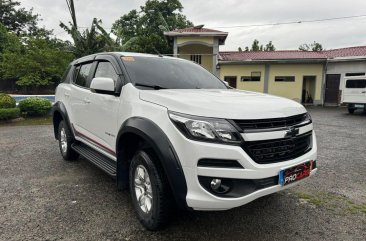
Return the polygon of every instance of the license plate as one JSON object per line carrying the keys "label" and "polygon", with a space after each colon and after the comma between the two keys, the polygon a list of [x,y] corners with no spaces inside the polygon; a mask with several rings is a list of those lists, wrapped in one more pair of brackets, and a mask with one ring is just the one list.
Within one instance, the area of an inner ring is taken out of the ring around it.
{"label": "license plate", "polygon": [[309,162],[303,163],[299,165],[289,168],[285,169],[280,171],[279,175],[279,179],[280,185],[284,186],[300,180],[309,176],[310,176],[310,174],[312,166],[312,162],[310,160]]}
{"label": "license plate", "polygon": [[362,104],[355,104],[355,106],[354,104],[355,108],[364,108],[364,105]]}

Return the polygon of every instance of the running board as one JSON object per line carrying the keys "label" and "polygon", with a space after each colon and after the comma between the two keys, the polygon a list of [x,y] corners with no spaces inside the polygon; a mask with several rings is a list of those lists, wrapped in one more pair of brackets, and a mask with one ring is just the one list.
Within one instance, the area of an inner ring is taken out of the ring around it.
{"label": "running board", "polygon": [[116,176],[117,163],[104,155],[100,153],[88,146],[80,142],[77,142],[72,144],[71,148],[89,161],[104,171],[109,175],[113,177],[117,177]]}

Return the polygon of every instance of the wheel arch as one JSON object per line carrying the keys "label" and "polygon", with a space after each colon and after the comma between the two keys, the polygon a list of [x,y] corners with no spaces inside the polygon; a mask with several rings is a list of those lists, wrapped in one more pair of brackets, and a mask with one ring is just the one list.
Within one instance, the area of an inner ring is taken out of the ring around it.
{"label": "wheel arch", "polygon": [[165,174],[176,202],[180,208],[187,209],[186,197],[187,193],[187,186],[184,174],[177,155],[169,139],[160,127],[150,120],[140,117],[132,117],[124,122],[119,131],[116,144],[117,164],[117,184],[120,189],[128,186],[128,175],[130,158],[134,154],[132,152],[137,150],[145,145],[152,148],[158,159],[159,163],[163,168]]}
{"label": "wheel arch", "polygon": [[[65,105],[61,102],[59,101],[55,103],[52,108],[52,114],[54,131],[54,135],[56,140],[58,140],[58,129],[59,125],[62,120],[66,121],[67,124],[72,130],[68,114]],[[73,137],[74,139],[74,134],[71,130]]]}

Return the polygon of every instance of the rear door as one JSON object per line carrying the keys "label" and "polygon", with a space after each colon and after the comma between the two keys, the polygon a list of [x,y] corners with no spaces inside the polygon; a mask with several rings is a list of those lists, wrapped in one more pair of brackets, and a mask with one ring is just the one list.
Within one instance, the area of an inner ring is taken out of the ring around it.
{"label": "rear door", "polygon": [[[117,120],[118,116],[118,111],[120,103],[120,97],[112,94],[108,94],[91,92],[89,94],[90,102],[89,106],[90,112],[88,115],[90,119],[85,123],[87,128],[90,132],[97,145],[109,154],[115,155],[115,150],[116,136],[118,132]],[[96,68],[91,78],[100,77],[112,78],[115,83],[115,87],[121,86],[121,78],[118,64],[112,56],[98,56],[95,62]]]}
{"label": "rear door", "polygon": [[366,103],[366,78],[351,78],[349,79],[345,79],[345,85],[343,101],[345,103]]}
{"label": "rear door", "polygon": [[89,96],[90,92],[89,86],[90,84],[90,76],[93,64],[93,62],[87,62],[80,64],[76,65],[75,68],[72,84],[68,92],[69,104],[71,113],[71,120],[73,127],[79,133],[86,134],[88,131],[85,124],[88,120],[88,106],[90,102]]}

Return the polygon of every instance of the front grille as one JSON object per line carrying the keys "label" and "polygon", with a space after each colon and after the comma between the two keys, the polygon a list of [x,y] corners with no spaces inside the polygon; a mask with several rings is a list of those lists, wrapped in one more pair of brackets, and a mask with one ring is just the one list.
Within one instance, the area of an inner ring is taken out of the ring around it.
{"label": "front grille", "polygon": [[297,125],[303,122],[308,118],[307,113],[302,114],[298,115],[282,118],[262,119],[242,120],[233,120],[238,127],[242,130],[252,130],[265,129],[280,128]]}
{"label": "front grille", "polygon": [[301,156],[311,150],[312,146],[312,131],[306,133],[292,138],[288,138],[271,140],[257,141],[245,142],[242,147],[255,162],[262,164],[274,163],[279,162],[290,160]]}

